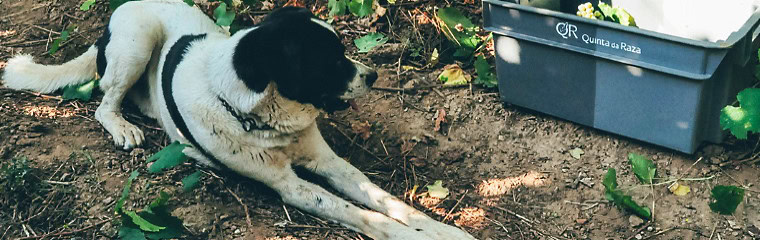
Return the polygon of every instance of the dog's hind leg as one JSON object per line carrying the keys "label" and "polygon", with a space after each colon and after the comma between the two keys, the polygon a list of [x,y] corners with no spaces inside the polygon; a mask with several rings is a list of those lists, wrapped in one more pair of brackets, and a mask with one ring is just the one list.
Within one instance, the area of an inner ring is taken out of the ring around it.
{"label": "dog's hind leg", "polygon": [[327,178],[328,182],[340,192],[368,207],[406,224],[410,227],[434,239],[452,239],[463,240],[476,239],[466,232],[455,227],[444,224],[434,220],[423,213],[415,209],[371,182],[363,173],[335,154],[324,140],[315,124],[304,131],[297,144],[290,145],[285,151],[293,159],[299,159],[303,162],[295,162],[316,173]]}
{"label": "dog's hind leg", "polygon": [[128,91],[139,79],[145,70],[157,41],[145,34],[140,35],[139,30],[127,31],[132,29],[120,29],[120,32],[113,32],[110,41],[104,49],[107,65],[100,81],[100,87],[104,93],[102,101],[95,113],[96,118],[111,135],[116,145],[126,150],[133,148],[142,144],[144,136],[140,129],[123,118],[121,111],[121,105]]}

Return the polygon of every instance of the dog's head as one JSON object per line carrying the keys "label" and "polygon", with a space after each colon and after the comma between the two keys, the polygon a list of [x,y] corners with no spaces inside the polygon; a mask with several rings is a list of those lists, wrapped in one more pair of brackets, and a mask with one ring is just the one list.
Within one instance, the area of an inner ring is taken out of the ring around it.
{"label": "dog's head", "polygon": [[327,111],[342,110],[354,105],[353,99],[366,93],[377,78],[377,73],[367,66],[345,56],[345,48],[334,29],[328,24],[312,15],[306,8],[285,7],[272,12],[265,20],[243,36],[236,47],[233,59],[233,64],[237,75],[247,87],[256,92],[263,92],[269,84],[275,84],[277,92],[286,98],[304,104],[309,104]]}

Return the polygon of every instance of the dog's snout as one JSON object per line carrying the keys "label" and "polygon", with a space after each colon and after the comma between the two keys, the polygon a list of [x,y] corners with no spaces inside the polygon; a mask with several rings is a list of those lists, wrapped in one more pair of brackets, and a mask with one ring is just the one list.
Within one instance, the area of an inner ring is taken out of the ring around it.
{"label": "dog's snout", "polygon": [[368,86],[372,86],[376,81],[378,77],[378,75],[376,71],[373,70],[369,72],[363,74],[365,79],[365,81]]}

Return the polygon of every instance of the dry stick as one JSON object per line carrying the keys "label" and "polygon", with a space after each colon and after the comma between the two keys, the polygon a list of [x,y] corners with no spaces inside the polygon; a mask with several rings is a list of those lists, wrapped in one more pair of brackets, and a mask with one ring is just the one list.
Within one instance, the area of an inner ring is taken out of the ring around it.
{"label": "dry stick", "polygon": [[252,221],[251,221],[247,205],[244,204],[239,196],[232,191],[229,187],[225,187],[228,192],[243,206],[245,214],[246,214],[246,222],[249,228],[252,227]]}
{"label": "dry stick", "polygon": [[666,229],[656,233],[647,237],[643,238],[643,240],[650,239],[654,237],[658,236],[673,230],[677,228],[678,227],[673,227]]}
{"label": "dry stick", "polygon": [[37,25],[31,24],[28,25],[30,26],[49,33],[54,33],[58,35],[61,35],[61,33],[53,30],[42,27]]}
{"label": "dry stick", "polygon": [[712,231],[710,236],[709,236],[708,240],[712,240],[713,237],[715,233],[717,228],[718,222],[715,222],[714,227]]}
{"label": "dry stick", "polygon": [[465,192],[456,203],[445,216],[443,220],[441,221],[445,222],[449,218],[451,214],[461,202],[468,192],[470,190],[466,190]]}
{"label": "dry stick", "polygon": [[27,12],[36,10],[43,7],[46,7],[50,5],[50,3],[46,4],[40,5],[34,7],[30,9],[19,12],[13,14],[7,15],[4,18],[0,19],[1,20],[3,20],[8,19],[15,16],[27,13]]}
{"label": "dry stick", "polygon": [[633,232],[631,236],[627,238],[627,240],[631,240],[635,238],[637,234],[641,233],[643,230],[650,226],[651,226],[652,222],[650,221],[648,222],[639,228],[635,231]]}
{"label": "dry stick", "polygon": [[348,136],[348,135],[338,128],[334,128],[339,132],[348,139],[351,140],[353,145],[357,146],[363,150],[367,153],[372,156],[379,161],[387,165],[390,165],[386,162],[381,158],[376,155],[375,154],[364,147],[353,141],[351,137]]}
{"label": "dry stick", "polygon": [[285,212],[287,218],[289,222],[292,222],[292,220],[289,214],[288,210],[285,205],[282,205],[283,208]]}
{"label": "dry stick", "polygon": [[53,234],[47,234],[36,236],[32,236],[21,238],[17,238],[16,240],[40,239],[47,238],[60,237],[74,234],[85,231],[96,226],[109,222],[113,220],[113,218],[109,218],[96,223],[95,223],[84,228],[79,229],[67,232],[61,232]]}
{"label": "dry stick", "polygon": [[733,177],[733,176],[726,172],[721,169],[720,169],[722,173],[723,173],[727,176],[732,180],[741,186],[741,188],[747,191],[758,193],[760,193],[760,191],[752,189],[751,189],[747,186],[743,184],[739,181]]}

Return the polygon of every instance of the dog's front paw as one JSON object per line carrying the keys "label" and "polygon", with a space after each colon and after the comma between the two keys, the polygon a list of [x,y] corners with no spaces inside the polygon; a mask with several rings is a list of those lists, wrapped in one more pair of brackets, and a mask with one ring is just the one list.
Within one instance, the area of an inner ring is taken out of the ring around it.
{"label": "dog's front paw", "polygon": [[113,130],[109,130],[113,138],[115,145],[121,147],[125,150],[129,150],[136,147],[142,145],[144,138],[144,134],[139,128],[132,124],[125,121],[117,126]]}
{"label": "dog's front paw", "polygon": [[111,135],[116,146],[121,147],[126,151],[141,145],[144,140],[144,134],[140,129],[115,113],[111,112],[105,112],[98,109],[96,112],[95,117]]}

